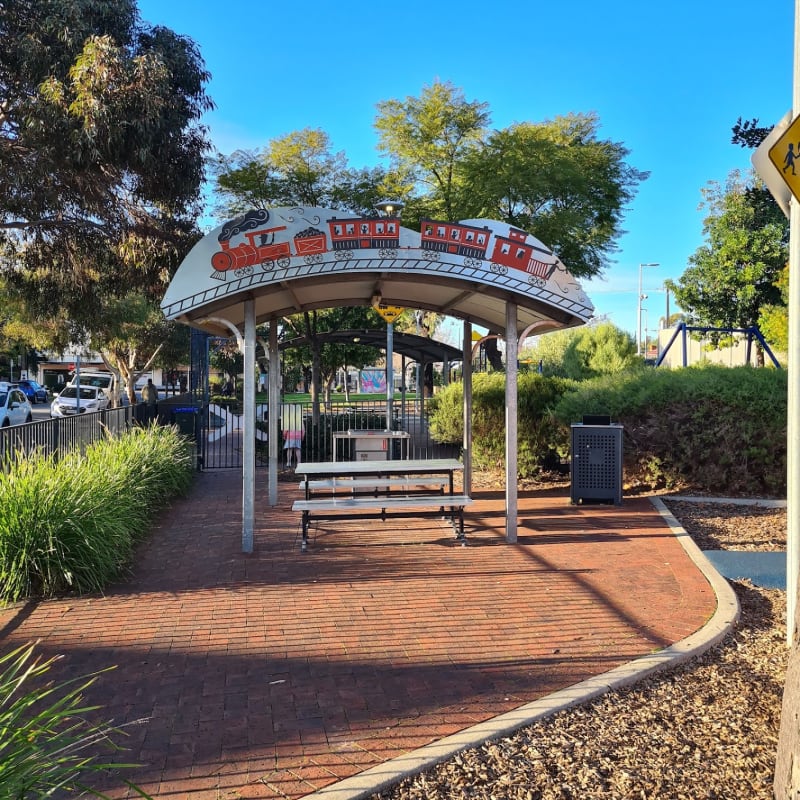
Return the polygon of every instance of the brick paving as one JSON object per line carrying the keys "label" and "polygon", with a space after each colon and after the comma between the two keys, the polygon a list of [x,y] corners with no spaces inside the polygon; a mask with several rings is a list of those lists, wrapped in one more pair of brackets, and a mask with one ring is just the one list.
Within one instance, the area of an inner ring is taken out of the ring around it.
{"label": "brick paving", "polygon": [[280,483],[281,505],[267,506],[266,473],[258,472],[255,547],[251,555],[241,553],[241,474],[236,471],[201,472],[190,495],[179,500],[159,518],[140,547],[132,573],[105,595],[22,604],[0,611],[0,640],[3,650],[37,639],[42,655],[63,655],[50,676],[60,680],[117,665],[88,690],[87,700],[103,705],[102,717],[127,728],[120,760],[142,765],[92,781],[114,799],[129,797],[120,776],[130,779],[155,798],[214,800],[229,798],[299,798],[366,769],[679,640],[699,629],[715,610],[715,594],[647,498],[626,498],[621,506],[569,505],[568,490],[519,492],[519,543],[506,544],[502,492],[478,491],[466,518],[467,546],[460,546],[446,522],[426,519],[324,523],[312,528],[309,553],[300,555],[298,518],[290,509],[297,483]]}

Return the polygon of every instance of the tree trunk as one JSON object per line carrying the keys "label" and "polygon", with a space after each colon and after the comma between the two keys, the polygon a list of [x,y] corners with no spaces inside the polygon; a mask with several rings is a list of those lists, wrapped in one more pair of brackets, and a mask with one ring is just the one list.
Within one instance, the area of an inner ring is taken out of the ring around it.
{"label": "tree trunk", "polygon": [[[784,688],[773,790],[774,800],[796,800],[800,795],[800,642],[795,634],[789,658]],[[794,631],[798,630],[800,605],[795,604]]]}
{"label": "tree trunk", "polygon": [[485,355],[491,367],[496,371],[504,372],[504,366],[502,361],[502,357],[499,351],[498,345],[498,341],[495,337],[490,339],[486,339],[483,343]]}

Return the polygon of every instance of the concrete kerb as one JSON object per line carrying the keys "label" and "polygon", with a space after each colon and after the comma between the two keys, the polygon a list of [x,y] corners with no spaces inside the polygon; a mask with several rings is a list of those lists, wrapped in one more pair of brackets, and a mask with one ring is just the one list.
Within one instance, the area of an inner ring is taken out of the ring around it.
{"label": "concrete kerb", "polygon": [[665,649],[655,652],[478,724],[307,795],[305,800],[360,800],[436,765],[464,750],[481,746],[485,742],[500,738],[561,711],[587,702],[609,691],[631,685],[656,672],[674,667],[704,652],[722,640],[739,620],[740,610],[738,600],[731,586],[716,570],[660,499],[653,497],[651,502],[680,542],[687,554],[709,582],[717,598],[716,610],[706,624],[698,631]]}

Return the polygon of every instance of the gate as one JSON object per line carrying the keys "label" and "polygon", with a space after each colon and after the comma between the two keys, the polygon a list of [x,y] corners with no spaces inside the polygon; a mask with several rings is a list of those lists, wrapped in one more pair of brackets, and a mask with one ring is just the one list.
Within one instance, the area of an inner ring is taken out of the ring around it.
{"label": "gate", "polygon": [[[210,334],[192,328],[188,403],[184,394],[182,404],[172,407],[172,420],[185,433],[195,435],[199,469],[241,469],[243,465],[243,447],[244,423],[242,405],[234,401],[223,405],[211,401],[208,363]],[[292,406],[301,405],[303,422],[303,440],[300,457],[305,461],[324,461],[333,459],[333,433],[351,430],[386,430],[386,401],[378,398],[371,400],[321,405],[319,424],[314,424],[311,402],[292,402]],[[403,447],[402,456],[417,459],[459,457],[461,446],[440,444],[431,440],[425,410],[425,401],[415,398],[394,400],[391,429],[408,433],[407,446]],[[267,403],[256,402],[256,440],[255,455],[256,467],[266,467],[269,463],[268,432],[269,409]],[[355,458],[354,453],[341,451],[335,455],[340,459]],[[279,445],[279,467],[285,464],[282,439]],[[400,441],[394,443],[393,459],[401,457]]]}

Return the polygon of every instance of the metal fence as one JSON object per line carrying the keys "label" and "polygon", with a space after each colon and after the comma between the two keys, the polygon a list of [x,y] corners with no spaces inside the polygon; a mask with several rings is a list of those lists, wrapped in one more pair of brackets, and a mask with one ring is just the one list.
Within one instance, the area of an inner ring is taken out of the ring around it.
{"label": "metal fence", "polygon": [[[236,404],[225,406],[210,403],[204,407],[175,409],[174,421],[186,434],[194,430],[198,451],[198,465],[203,469],[242,468],[243,422],[240,406]],[[358,401],[358,402],[321,405],[318,424],[314,420],[312,404],[308,402],[289,404],[300,406],[303,426],[302,459],[306,461],[325,461],[334,458],[334,433],[352,430],[386,430],[386,403],[378,401]],[[425,409],[425,400],[415,400],[393,403],[391,430],[407,432],[407,441],[394,441],[392,457],[429,458],[458,457],[461,446],[436,443],[430,436]],[[269,462],[268,432],[269,414],[268,404],[256,404],[256,466],[267,466]],[[340,461],[356,458],[355,444],[348,442],[338,442],[336,456]],[[279,463],[283,461],[283,435],[278,445]],[[283,431],[283,420],[279,417],[278,431]]]}
{"label": "metal fence", "polygon": [[[57,457],[69,451],[87,446],[109,434],[116,435],[136,424],[145,424],[149,421],[147,406],[140,404],[62,418],[53,418],[0,429],[0,464],[4,465],[36,452]],[[193,403],[184,396],[171,403],[165,399],[159,402],[158,421],[162,424],[174,424],[185,435],[195,441],[198,469],[242,468],[243,440],[243,419],[239,404]],[[388,430],[385,401],[358,401],[358,402],[321,405],[318,424],[314,420],[311,402],[292,404],[301,406],[303,433],[301,457],[306,461],[347,460],[358,458],[357,445],[349,441],[338,441],[334,452],[334,433],[352,430]],[[391,457],[428,458],[458,457],[461,446],[441,444],[432,440],[428,426],[424,399],[393,403],[391,430],[408,433],[406,439],[385,444],[393,449]],[[256,466],[267,466],[269,462],[268,431],[269,410],[267,404],[256,404]],[[283,438],[279,443],[279,464],[283,459]],[[373,457],[386,457],[377,452]]]}
{"label": "metal fence", "polygon": [[146,408],[141,404],[59,418],[52,418],[14,426],[0,428],[0,463],[4,467],[15,460],[27,457],[36,452],[57,458],[67,452],[84,447],[109,435],[118,435],[134,425],[144,421]]}

